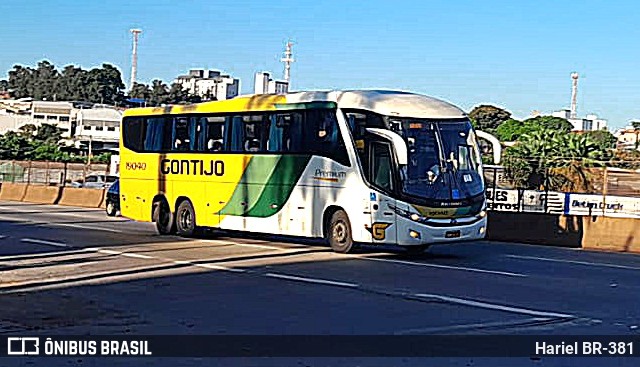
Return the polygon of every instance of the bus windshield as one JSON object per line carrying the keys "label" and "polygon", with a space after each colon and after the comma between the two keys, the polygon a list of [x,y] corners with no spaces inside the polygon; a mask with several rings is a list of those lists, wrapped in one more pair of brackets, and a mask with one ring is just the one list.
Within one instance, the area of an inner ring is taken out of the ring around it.
{"label": "bus windshield", "polygon": [[403,194],[426,200],[454,200],[470,198],[483,193],[483,187],[480,157],[474,132],[469,121],[439,121],[408,119],[393,119],[389,121],[390,127],[404,138],[408,149],[408,164],[403,168],[401,173]]}

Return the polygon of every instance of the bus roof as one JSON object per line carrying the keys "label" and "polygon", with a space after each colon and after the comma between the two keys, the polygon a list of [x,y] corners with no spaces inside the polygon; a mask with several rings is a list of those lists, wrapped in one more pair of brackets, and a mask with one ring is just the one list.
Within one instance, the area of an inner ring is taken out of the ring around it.
{"label": "bus roof", "polygon": [[125,111],[124,116],[142,116],[168,114],[243,112],[254,111],[273,111],[281,109],[287,104],[294,104],[316,102],[333,102],[343,109],[358,109],[371,111],[383,115],[416,118],[446,119],[465,118],[465,112],[450,103],[428,96],[408,92],[384,90],[350,90],[348,91],[314,91],[296,92],[283,95],[264,94],[238,97],[228,100],[207,102],[187,105],[173,105],[162,107],[134,108]]}

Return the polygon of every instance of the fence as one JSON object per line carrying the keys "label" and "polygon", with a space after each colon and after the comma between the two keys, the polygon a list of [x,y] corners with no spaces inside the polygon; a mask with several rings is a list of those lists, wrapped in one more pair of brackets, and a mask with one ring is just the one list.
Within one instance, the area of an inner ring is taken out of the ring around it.
{"label": "fence", "polygon": [[0,182],[23,183],[39,185],[58,186],[65,186],[76,181],[82,181],[88,174],[107,174],[110,172],[108,164],[93,164],[54,162],[30,161],[4,161],[0,160]]}
{"label": "fence", "polygon": [[600,216],[630,218],[640,218],[640,172],[636,171],[611,168],[592,169],[589,174],[595,182],[593,186],[596,191],[591,193],[571,193],[555,191],[535,190],[518,188],[513,185],[505,174],[504,167],[498,166],[486,166],[484,171],[487,188],[486,192],[489,210],[500,211],[543,213],[588,216]]}

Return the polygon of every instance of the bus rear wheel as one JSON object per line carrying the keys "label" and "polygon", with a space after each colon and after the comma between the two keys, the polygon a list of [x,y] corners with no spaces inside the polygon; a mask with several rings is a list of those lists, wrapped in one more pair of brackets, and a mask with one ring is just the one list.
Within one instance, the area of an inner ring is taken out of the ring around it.
{"label": "bus rear wheel", "polygon": [[180,203],[176,212],[176,224],[177,234],[181,236],[189,237],[194,235],[196,231],[196,220],[195,211],[192,204],[189,200],[185,200]]}
{"label": "bus rear wheel", "polygon": [[174,217],[171,212],[169,205],[164,201],[159,201],[154,203],[153,208],[153,219],[156,225],[156,228],[159,234],[164,235],[170,235],[176,233],[176,227]]}
{"label": "bus rear wheel", "polygon": [[331,247],[335,252],[342,253],[348,253],[354,250],[354,246],[350,222],[346,213],[342,210],[338,210],[333,213],[328,226],[327,236]]}

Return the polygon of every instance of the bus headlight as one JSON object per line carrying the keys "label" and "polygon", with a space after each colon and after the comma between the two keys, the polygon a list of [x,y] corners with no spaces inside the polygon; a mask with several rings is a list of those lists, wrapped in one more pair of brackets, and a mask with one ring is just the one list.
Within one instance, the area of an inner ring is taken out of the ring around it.
{"label": "bus headlight", "polygon": [[418,221],[420,220],[420,216],[418,214],[414,213],[410,215],[410,219],[414,221]]}
{"label": "bus headlight", "polygon": [[409,233],[410,237],[416,239],[420,239],[421,237],[420,233],[416,231],[412,230],[410,230]]}
{"label": "bus headlight", "polygon": [[486,210],[482,210],[481,212],[480,210],[479,217],[482,218],[486,217],[487,213]]}
{"label": "bus headlight", "polygon": [[485,227],[483,226],[484,227],[480,227],[478,231],[479,234],[481,235],[485,233]]}

